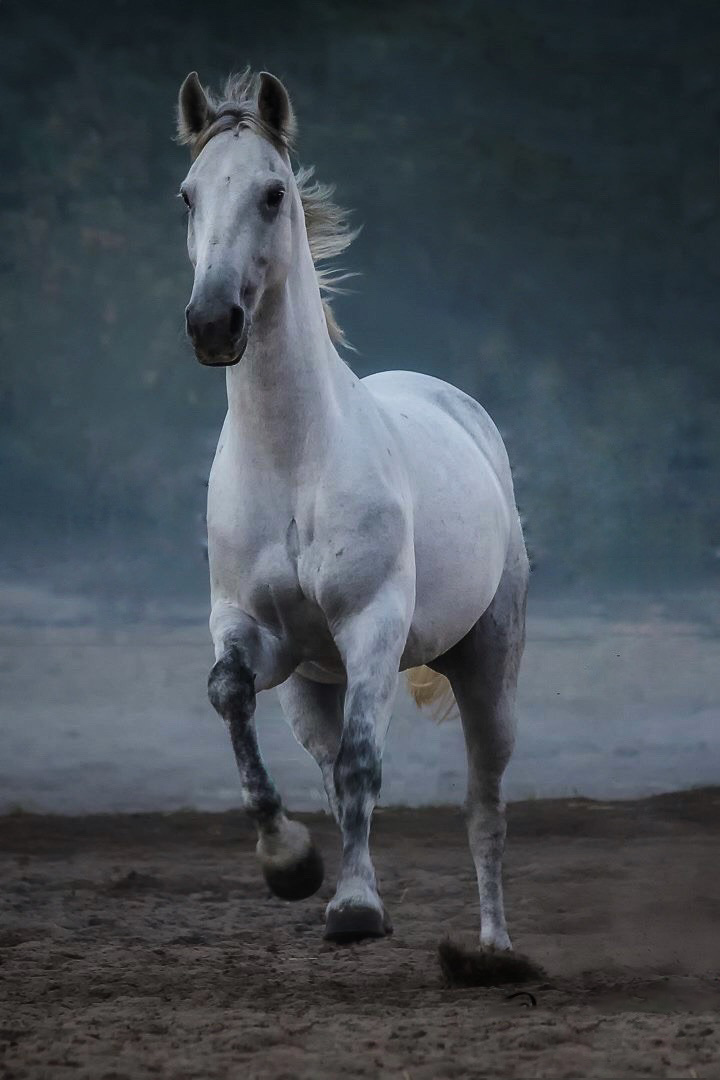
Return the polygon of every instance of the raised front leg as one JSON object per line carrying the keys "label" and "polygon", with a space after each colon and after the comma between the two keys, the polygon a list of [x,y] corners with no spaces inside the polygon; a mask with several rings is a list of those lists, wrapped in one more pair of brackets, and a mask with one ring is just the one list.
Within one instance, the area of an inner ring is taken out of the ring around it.
{"label": "raised front leg", "polygon": [[289,661],[280,642],[262,630],[247,616],[234,612],[231,627],[226,617],[211,623],[218,658],[209,675],[208,692],[211,703],[228,727],[240,777],[244,807],[256,826],[258,833],[257,853],[266,882],[275,894],[286,900],[302,899],[315,893],[322,883],[324,874],[322,860],[305,825],[287,818],[278,792],[264,765],[257,742],[254,718],[257,691],[274,686],[288,674]]}
{"label": "raised front leg", "polygon": [[330,940],[349,941],[383,936],[392,929],[379,896],[369,846],[371,817],[381,786],[381,757],[395,696],[400,658],[406,641],[408,617],[404,606],[389,598],[384,602],[380,599],[361,614],[346,621],[336,639],[345,664],[347,678],[342,735],[334,767],[334,778],[342,837],[342,862],[336,893],[327,908],[325,937]]}

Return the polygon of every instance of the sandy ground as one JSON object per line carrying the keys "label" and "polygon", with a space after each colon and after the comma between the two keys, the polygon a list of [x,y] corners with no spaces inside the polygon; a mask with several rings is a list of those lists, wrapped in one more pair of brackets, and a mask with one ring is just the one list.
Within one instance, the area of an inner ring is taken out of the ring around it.
{"label": "sandy ground", "polygon": [[389,1077],[410,1080],[447,1078],[716,1077],[720,1074],[720,862],[718,855],[720,788],[635,802],[532,801],[511,805],[506,881],[510,924],[517,946],[545,967],[547,975],[528,984],[538,1003],[508,996],[508,988],[448,988],[442,984],[436,945],[446,936],[470,942],[475,929],[476,897],[461,815],[455,809],[385,810],[375,817],[374,849],[383,892],[396,927],[393,938],[342,948],[322,942],[323,903],[329,898],[338,845],[333,824],[319,815],[307,817],[326,855],[329,875],[318,897],[293,905],[269,897],[254,862],[252,834],[239,813],[64,817],[17,814],[0,819],[2,917],[0,923],[0,1075],[6,1080],[24,1078],[272,1078]]}

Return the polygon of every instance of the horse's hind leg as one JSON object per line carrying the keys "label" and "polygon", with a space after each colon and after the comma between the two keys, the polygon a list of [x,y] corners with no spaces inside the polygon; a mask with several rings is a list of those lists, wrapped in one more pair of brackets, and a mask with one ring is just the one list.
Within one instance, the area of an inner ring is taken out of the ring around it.
{"label": "horse's hind leg", "polygon": [[528,567],[523,547],[506,568],[498,590],[490,606],[466,638],[434,665],[449,677],[460,711],[468,756],[467,822],[469,842],[477,876],[481,921],[481,945],[505,950],[511,948],[505,920],[502,885],[502,860],[506,830],[504,806],[501,793],[501,780],[513,750],[515,731],[514,705],[518,672],[524,644]]}
{"label": "horse's hind leg", "polygon": [[284,715],[297,741],[315,760],[320,768],[331,812],[339,824],[339,809],[334,777],[334,766],[341,740],[343,724],[344,685],[317,683],[294,672],[277,690]]}

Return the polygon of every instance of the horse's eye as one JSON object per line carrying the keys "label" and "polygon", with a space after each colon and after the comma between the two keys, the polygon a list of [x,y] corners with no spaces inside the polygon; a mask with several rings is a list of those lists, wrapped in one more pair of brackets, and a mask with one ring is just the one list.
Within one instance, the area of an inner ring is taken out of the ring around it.
{"label": "horse's eye", "polygon": [[266,197],[266,205],[271,209],[277,209],[280,205],[285,194],[285,189],[279,185],[274,185],[267,190]]}
{"label": "horse's eye", "polygon": [[181,189],[179,193],[180,196],[188,209],[190,209],[191,204],[189,198],[185,189]]}

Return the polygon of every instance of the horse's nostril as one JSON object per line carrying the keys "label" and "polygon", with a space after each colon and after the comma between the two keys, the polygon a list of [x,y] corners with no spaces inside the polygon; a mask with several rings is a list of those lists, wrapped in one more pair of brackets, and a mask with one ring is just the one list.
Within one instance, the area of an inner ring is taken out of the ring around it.
{"label": "horse's nostril", "polygon": [[241,304],[228,303],[223,297],[203,297],[201,302],[191,301],[185,311],[185,318],[187,333],[195,349],[209,354],[226,355],[240,342],[245,328],[245,314]]}
{"label": "horse's nostril", "polygon": [[230,321],[229,323],[230,333],[233,338],[237,338],[242,332],[244,324],[244,313],[242,307],[236,304],[232,306],[230,314]]}

